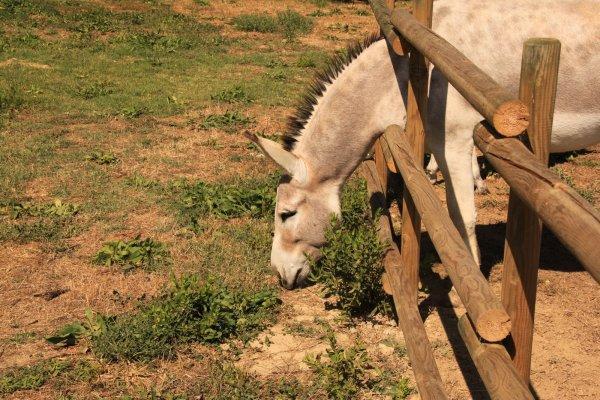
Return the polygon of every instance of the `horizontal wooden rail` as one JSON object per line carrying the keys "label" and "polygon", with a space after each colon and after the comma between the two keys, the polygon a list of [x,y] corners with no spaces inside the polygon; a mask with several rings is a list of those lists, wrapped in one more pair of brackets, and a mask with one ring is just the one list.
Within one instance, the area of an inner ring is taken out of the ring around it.
{"label": "horizontal wooden rail", "polygon": [[494,344],[485,344],[480,342],[466,313],[459,320],[458,324],[459,332],[465,343],[471,357],[488,392],[493,400],[533,400],[534,398],[527,385],[520,376],[513,364],[511,359],[506,350],[502,345]]}
{"label": "horizontal wooden rail", "polygon": [[[493,124],[494,128],[504,136],[515,136],[521,134],[529,125],[529,113],[525,104],[515,98],[447,41],[420,23],[407,11],[397,7],[391,14],[391,22],[394,26],[408,42],[426,57],[439,69],[457,91],[487,120]],[[385,21],[385,14],[377,19],[380,24]]]}
{"label": "horizontal wooden rail", "polygon": [[[384,262],[387,279],[389,283],[388,288],[393,296],[400,326],[403,332],[409,356],[420,396],[424,400],[447,399],[442,382],[418,308],[416,301],[411,295],[413,291],[408,285],[408,280],[402,278],[402,269],[400,254],[392,238],[392,229],[388,215],[379,214],[378,229],[379,239],[384,243],[390,243],[385,255]],[[378,176],[376,164],[370,160],[363,162],[360,173],[366,179],[372,210],[381,209],[385,210],[386,204],[382,186]]]}
{"label": "horizontal wooden rail", "polygon": [[385,130],[383,143],[387,143],[397,168],[400,172],[426,227],[430,237],[458,293],[474,323],[479,335],[488,341],[495,342],[505,339],[510,331],[511,323],[508,315],[499,301],[491,292],[489,285],[460,236],[427,177],[421,165],[414,160],[411,148],[399,126],[391,125]]}
{"label": "horizontal wooden rail", "polygon": [[503,177],[520,199],[537,213],[543,222],[574,255],[594,278],[600,284],[600,213],[533,155],[521,141],[513,138],[504,138],[492,133],[493,129],[485,122],[477,125],[474,130],[474,139],[476,144],[495,169]]}

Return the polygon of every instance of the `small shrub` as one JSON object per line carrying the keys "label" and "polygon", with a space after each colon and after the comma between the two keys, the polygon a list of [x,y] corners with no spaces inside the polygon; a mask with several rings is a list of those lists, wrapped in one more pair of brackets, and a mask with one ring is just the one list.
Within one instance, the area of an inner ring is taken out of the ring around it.
{"label": "small shrub", "polygon": [[380,313],[390,314],[392,310],[389,296],[382,290],[381,277],[384,270],[382,260],[386,246],[378,241],[377,229],[371,218],[366,199],[366,186],[363,180],[348,183],[344,191],[342,199],[342,219],[333,218],[331,226],[326,231],[327,245],[322,248],[322,256],[320,260],[311,263],[311,276],[313,280],[324,284],[324,292],[326,297],[335,296],[337,306],[350,316]]}
{"label": "small shrub", "polygon": [[119,160],[114,154],[101,151],[95,151],[85,157],[86,162],[87,161],[93,162],[100,165],[105,165],[116,164]]}
{"label": "small shrub", "polygon": [[230,89],[223,90],[211,96],[212,100],[221,102],[230,103],[243,103],[247,104],[252,102],[252,98],[250,96],[242,86],[237,85]]}
{"label": "small shrub", "polygon": [[338,345],[334,332],[330,331],[327,337],[329,342],[330,348],[326,349],[328,360],[323,360],[321,354],[314,356],[309,356],[305,358],[305,362],[316,376],[316,381],[325,391],[330,399],[342,400],[356,398],[360,391],[364,389],[372,389],[378,381],[370,377],[369,371],[373,369],[367,351],[362,343],[356,343],[353,347],[344,348]]}
{"label": "small shrub", "polygon": [[120,240],[106,242],[103,246],[93,258],[93,263],[103,265],[110,267],[114,265],[120,266],[126,271],[136,268],[151,270],[169,263],[170,259],[170,254],[165,244],[156,241],[150,238],[142,239],[139,235],[135,239],[127,241]]}
{"label": "small shrub", "polygon": [[264,290],[252,293],[229,289],[211,278],[205,284],[199,284],[195,276],[184,276],[178,280],[174,279],[172,285],[166,293],[147,304],[140,306],[136,312],[113,317],[104,317],[104,330],[92,336],[92,350],[99,356],[110,361],[130,360],[135,361],[149,361],[155,358],[168,358],[173,357],[177,345],[192,342],[212,344],[220,343],[233,336],[247,341],[272,320],[274,310],[279,301],[273,290]]}
{"label": "small shrub", "polygon": [[221,129],[227,132],[232,132],[239,128],[247,126],[251,122],[251,118],[245,116],[236,111],[231,112],[227,111],[223,114],[212,114],[207,116],[200,125],[201,128],[206,130],[213,129]]}
{"label": "small shrub", "polygon": [[277,31],[277,20],[273,17],[267,14],[242,14],[233,18],[233,23],[235,27],[239,30],[249,32],[271,33]]}
{"label": "small shrub", "polygon": [[300,34],[307,34],[313,29],[313,23],[311,19],[303,16],[295,11],[288,9],[288,10],[277,13],[277,21],[284,36],[290,41]]}

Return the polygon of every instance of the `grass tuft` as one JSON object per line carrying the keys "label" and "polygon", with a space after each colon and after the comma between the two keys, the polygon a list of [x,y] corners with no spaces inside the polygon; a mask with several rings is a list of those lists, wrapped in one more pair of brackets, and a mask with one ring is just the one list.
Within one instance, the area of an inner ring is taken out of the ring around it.
{"label": "grass tuft", "polygon": [[278,28],[276,19],[274,17],[267,14],[242,14],[233,18],[233,23],[235,27],[239,30],[247,32],[251,32],[270,33],[277,31]]}
{"label": "grass tuft", "polygon": [[251,97],[243,87],[239,85],[237,85],[232,88],[221,91],[213,95],[211,95],[211,99],[215,101],[229,103],[242,103],[247,104],[252,102],[253,100]]}
{"label": "grass tuft", "polygon": [[384,269],[382,260],[386,246],[378,241],[377,229],[371,218],[367,202],[366,185],[363,180],[356,180],[348,183],[343,193],[342,200],[342,219],[333,218],[331,226],[326,231],[327,244],[322,249],[322,258],[317,261],[311,263],[311,276],[313,280],[324,285],[324,292],[326,297],[335,296],[337,306],[344,312],[350,316],[372,315],[376,313],[392,314],[392,310],[390,298],[382,289],[381,278]]}
{"label": "grass tuft", "polygon": [[221,129],[230,133],[235,131],[236,129],[248,126],[251,123],[252,119],[243,115],[236,111],[227,111],[223,114],[212,114],[207,116],[200,125],[200,128],[207,130],[212,129]]}
{"label": "grass tuft", "polygon": [[143,305],[135,312],[114,317],[104,317],[103,329],[92,337],[92,348],[95,354],[109,361],[129,360],[134,361],[149,361],[156,358],[170,358],[174,356],[177,345],[193,342],[212,344],[218,344],[232,337],[247,341],[267,326],[279,301],[275,293],[268,289],[252,293],[228,288],[211,278],[206,283],[200,284],[196,276],[184,276],[179,279],[174,279],[170,288],[161,296],[147,304]]}
{"label": "grass tuft", "polygon": [[277,13],[277,20],[283,34],[288,40],[292,40],[299,35],[309,33],[313,27],[313,22],[310,18],[303,16],[297,12],[290,9]]}
{"label": "grass tuft", "polygon": [[153,270],[157,268],[170,263],[170,254],[165,244],[154,240],[150,238],[142,239],[139,235],[136,238],[128,241],[119,240],[106,242],[103,246],[94,256],[92,260],[95,264],[107,266],[118,266],[122,267],[124,271],[129,271],[135,268],[141,268],[147,270]]}
{"label": "grass tuft", "polygon": [[100,151],[95,151],[85,157],[85,160],[88,161],[93,162],[100,165],[106,165],[115,164],[120,160],[113,154],[108,152]]}

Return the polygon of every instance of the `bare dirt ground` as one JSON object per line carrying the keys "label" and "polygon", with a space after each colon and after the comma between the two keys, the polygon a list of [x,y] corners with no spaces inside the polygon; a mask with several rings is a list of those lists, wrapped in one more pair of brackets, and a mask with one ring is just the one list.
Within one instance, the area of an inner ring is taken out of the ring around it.
{"label": "bare dirt ground", "polygon": [[[133,197],[120,209],[107,212],[108,217],[88,225],[86,229],[67,240],[70,250],[58,257],[41,243],[3,242],[0,259],[0,372],[51,358],[92,358],[85,343],[63,349],[50,346],[42,339],[66,323],[80,319],[88,307],[104,313],[119,313],[133,309],[137,299],[154,296],[168,280],[168,273],[148,273],[141,271],[123,274],[90,265],[90,258],[108,236],[127,237],[152,234],[172,245],[174,258],[182,264],[194,263],[171,215],[159,207]],[[366,344],[368,352],[379,368],[397,371],[415,386],[401,331],[394,321],[381,318],[350,323],[326,305],[317,286],[290,292],[282,291],[283,308],[276,323],[240,352],[236,346],[225,344],[218,348],[199,346],[187,347],[176,359],[148,365],[132,363],[102,363],[101,373],[94,381],[73,383],[66,398],[60,388],[43,386],[39,389],[13,392],[6,399],[126,398],[121,395],[141,388],[159,393],[184,393],[196,383],[213,380],[206,365],[223,357],[234,359],[236,367],[263,382],[292,376],[308,382],[310,374],[304,360],[307,355],[322,353],[328,345],[323,334],[323,321],[333,328],[341,344],[348,345],[358,340]],[[594,400],[600,398],[600,298],[597,284],[550,232],[544,232],[536,311],[531,384],[541,399],[573,399]],[[162,183],[174,177],[218,181],[237,176],[253,176],[272,168],[260,155],[246,153],[242,137],[215,130],[203,136],[194,135],[187,122],[199,115],[195,110],[181,115],[151,119],[148,136],[154,140],[153,146],[142,148],[130,157],[123,152],[123,162],[108,174],[116,180],[136,172]],[[428,283],[442,295],[420,294],[425,324],[445,386],[451,399],[486,399],[487,395],[456,329],[457,318],[465,312],[464,308],[450,304],[443,294],[449,290],[448,281],[434,280]],[[491,193],[476,196],[478,208],[478,234],[482,257],[482,268],[496,294],[500,294],[503,242],[509,186],[496,174],[490,174],[485,181]],[[291,7],[305,16],[318,8],[310,1],[212,1],[210,7],[202,8],[192,0],[171,2],[174,11],[220,27],[223,36],[251,41],[266,38],[275,43],[282,40],[271,33],[239,32],[229,21],[240,13],[274,13]],[[335,4],[340,11],[317,18],[312,32],[298,39],[302,45],[331,52],[344,47],[348,40],[360,38],[377,29],[374,17],[358,15],[357,10],[368,11],[366,4]],[[65,139],[83,146],[95,141],[94,131],[122,132],[122,136],[107,141],[106,147],[120,154],[129,144],[128,132],[139,134],[143,127],[114,117],[100,122],[72,121],[65,117],[66,122],[59,119],[51,130],[62,129]],[[600,145],[576,155],[555,161],[555,166],[572,178],[573,185],[587,192],[596,207],[600,199]],[[256,120],[256,129],[269,134],[280,132],[292,107],[252,104],[247,110]],[[37,201],[51,200],[55,178],[38,177],[28,182],[26,196]],[[147,9],[144,2],[114,2],[97,0],[98,4],[115,11]],[[210,105],[200,113],[222,112],[222,105]],[[0,65],[22,64],[26,61],[0,59]],[[71,200],[83,201],[91,193],[73,194]],[[243,162],[224,165],[224,160],[243,156]],[[36,116],[25,111],[16,118],[36,120]],[[281,58],[292,57],[291,50],[281,49]],[[210,140],[218,140],[222,147],[206,145]],[[443,199],[443,181],[436,188]],[[46,64],[28,64],[33,68],[46,68]],[[165,398],[139,394],[136,398]],[[245,69],[231,72],[243,77]],[[59,170],[55,179],[66,179]],[[425,238],[425,248],[431,249]]]}

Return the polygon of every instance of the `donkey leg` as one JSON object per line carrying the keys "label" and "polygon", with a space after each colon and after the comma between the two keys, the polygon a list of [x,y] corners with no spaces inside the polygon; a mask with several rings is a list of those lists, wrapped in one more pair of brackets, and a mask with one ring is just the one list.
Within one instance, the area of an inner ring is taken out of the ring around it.
{"label": "donkey leg", "polygon": [[473,150],[472,161],[471,165],[472,169],[472,173],[474,178],[475,188],[475,192],[479,194],[488,194],[489,191],[484,181],[481,176],[480,169],[477,159],[477,154],[474,146]]}
{"label": "donkey leg", "polygon": [[434,184],[437,180],[437,173],[439,169],[439,167],[434,155],[432,153],[431,156],[426,168],[426,173],[431,183]]}
{"label": "donkey leg", "polygon": [[[445,180],[448,209],[450,216],[462,238],[477,264],[480,264],[480,255],[475,232],[476,220],[476,212],[474,194],[474,180],[472,167],[473,143],[471,136],[454,136],[448,135],[445,144],[434,153]],[[452,140],[458,137],[462,138],[459,140]]]}

